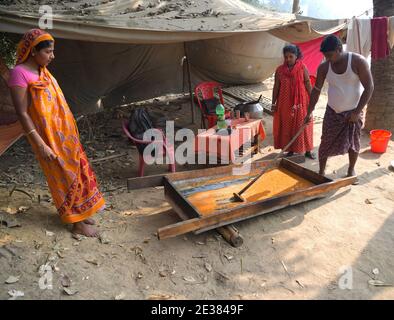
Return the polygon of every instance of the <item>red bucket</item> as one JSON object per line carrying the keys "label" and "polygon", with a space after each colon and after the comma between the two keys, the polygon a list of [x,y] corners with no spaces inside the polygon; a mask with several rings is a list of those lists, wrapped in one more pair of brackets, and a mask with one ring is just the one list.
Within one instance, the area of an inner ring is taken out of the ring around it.
{"label": "red bucket", "polygon": [[378,129],[379,130],[371,130],[370,133],[370,139],[371,151],[375,153],[382,153],[386,152],[387,146],[389,141],[392,134],[391,131]]}

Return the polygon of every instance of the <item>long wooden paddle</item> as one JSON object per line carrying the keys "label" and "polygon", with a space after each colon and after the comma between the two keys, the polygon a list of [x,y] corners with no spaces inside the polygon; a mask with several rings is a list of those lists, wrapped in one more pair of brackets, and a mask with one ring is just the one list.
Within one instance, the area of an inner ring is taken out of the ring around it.
{"label": "long wooden paddle", "polygon": [[237,193],[233,193],[233,197],[232,200],[234,201],[238,201],[245,202],[245,200],[242,196],[242,194],[252,186],[263,174],[276,165],[277,159],[283,156],[283,155],[303,131],[308,124],[309,123],[304,123],[290,141],[282,150],[273,160],[273,161],[264,168],[263,168],[261,172],[240,191]]}

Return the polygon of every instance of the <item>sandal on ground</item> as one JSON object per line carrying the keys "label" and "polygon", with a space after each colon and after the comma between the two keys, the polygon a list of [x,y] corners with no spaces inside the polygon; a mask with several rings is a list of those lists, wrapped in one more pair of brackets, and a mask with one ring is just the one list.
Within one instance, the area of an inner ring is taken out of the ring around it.
{"label": "sandal on ground", "polygon": [[305,154],[305,157],[307,157],[313,160],[317,159],[316,158],[316,155],[312,152],[311,151],[307,151]]}

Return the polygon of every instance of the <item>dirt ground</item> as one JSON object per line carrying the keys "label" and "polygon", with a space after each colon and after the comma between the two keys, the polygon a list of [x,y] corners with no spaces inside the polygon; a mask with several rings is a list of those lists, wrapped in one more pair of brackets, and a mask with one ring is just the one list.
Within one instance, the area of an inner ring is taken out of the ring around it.
{"label": "dirt ground", "polygon": [[[0,299],[8,299],[10,290],[22,291],[25,295],[17,299],[273,299],[394,299],[394,172],[388,167],[394,158],[394,144],[391,140],[387,152],[381,155],[370,153],[368,132],[362,134],[362,148],[357,168],[361,184],[344,188],[331,197],[301,204],[235,224],[244,238],[244,245],[234,249],[213,230],[196,236],[191,234],[166,240],[158,240],[155,234],[158,228],[180,221],[164,198],[162,188],[152,188],[126,192],[126,178],[136,176],[137,152],[122,134],[119,117],[128,114],[127,107],[78,120],[81,138],[90,159],[99,159],[106,156],[124,154],[122,158],[92,163],[107,201],[107,209],[95,218],[104,239],[76,239],[72,237],[68,227],[61,224],[53,205],[43,176],[26,141],[22,139],[0,158],[0,211],[8,212],[2,216],[17,219],[21,226],[12,228],[0,225]],[[190,105],[186,102],[157,106],[156,111],[165,112],[180,126],[190,126]],[[347,166],[346,155],[329,159],[327,174],[331,179],[345,176]],[[315,114],[315,146],[319,144],[326,97],[322,96]],[[264,120],[267,133],[262,152],[267,153],[272,143],[272,118],[267,115]],[[45,272],[53,271],[52,288],[40,289],[39,282]],[[163,172],[166,166],[151,166],[146,170],[147,175]],[[308,160],[304,165],[314,170],[318,168],[317,161]],[[269,84],[264,93],[270,97]],[[344,270],[347,282],[342,277]]]}

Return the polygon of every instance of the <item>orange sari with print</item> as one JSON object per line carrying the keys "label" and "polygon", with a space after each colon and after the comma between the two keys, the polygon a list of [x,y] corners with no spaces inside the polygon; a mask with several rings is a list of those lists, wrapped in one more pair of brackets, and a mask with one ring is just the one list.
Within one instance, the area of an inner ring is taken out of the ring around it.
{"label": "orange sari with print", "polygon": [[105,202],[102,195],[98,189],[97,180],[79,140],[79,135],[75,119],[56,80],[46,68],[41,68],[40,81],[28,85],[31,96],[31,103],[28,112],[42,138],[57,156],[57,160],[47,161],[41,157],[37,147],[30,138],[30,142],[47,179],[48,185],[61,219],[64,223],[74,223],[84,220],[104,208]]}

